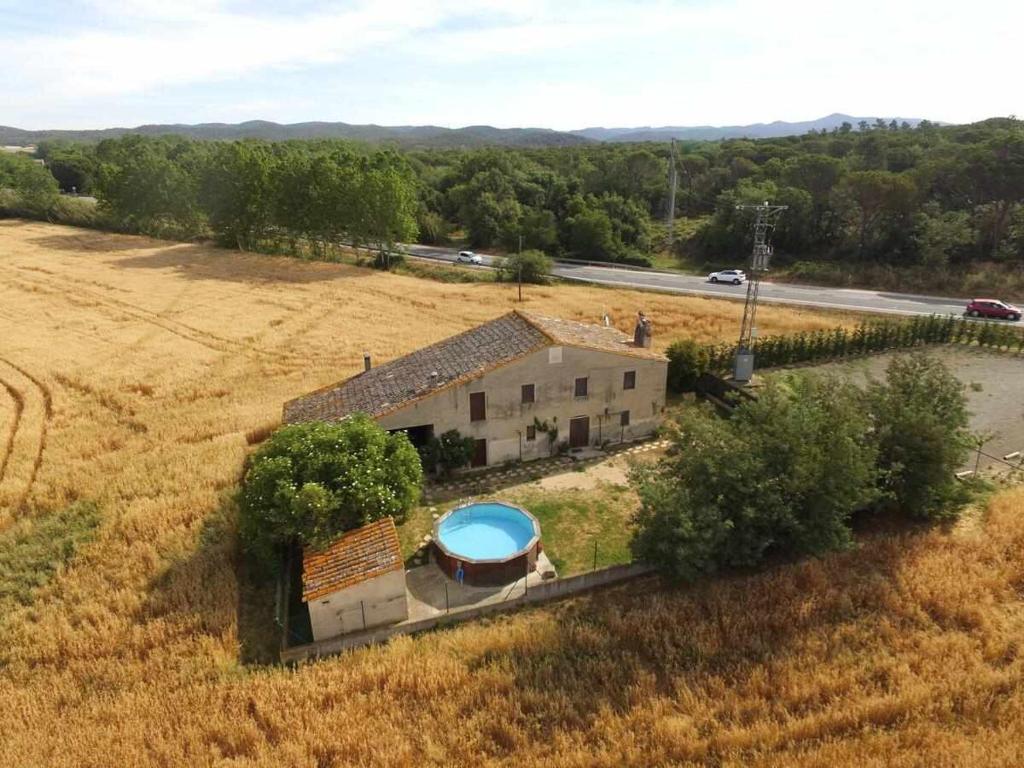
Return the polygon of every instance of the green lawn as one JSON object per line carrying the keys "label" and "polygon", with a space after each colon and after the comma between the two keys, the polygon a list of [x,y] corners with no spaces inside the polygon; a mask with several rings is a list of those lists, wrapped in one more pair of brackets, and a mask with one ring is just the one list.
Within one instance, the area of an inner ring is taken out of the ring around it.
{"label": "green lawn", "polygon": [[[534,514],[540,523],[543,549],[562,577],[591,570],[595,563],[595,541],[597,546],[597,568],[631,561],[629,542],[631,534],[629,520],[636,506],[636,497],[629,488],[604,483],[597,489],[588,491],[572,490],[552,491],[531,487],[496,493],[493,498],[517,504]],[[403,555],[407,559],[413,554],[424,535],[431,532],[433,523],[429,506],[421,506],[411,511],[398,529]],[[455,501],[436,505],[437,513],[442,514],[455,506]]]}
{"label": "green lawn", "polygon": [[631,558],[629,543],[631,536],[629,520],[636,506],[636,497],[629,488],[612,485],[603,485],[592,491],[569,490],[565,491],[548,491],[531,488],[508,494],[506,498],[530,511],[540,522],[543,548],[561,576],[577,574],[595,568],[595,546],[597,568],[629,562]]}

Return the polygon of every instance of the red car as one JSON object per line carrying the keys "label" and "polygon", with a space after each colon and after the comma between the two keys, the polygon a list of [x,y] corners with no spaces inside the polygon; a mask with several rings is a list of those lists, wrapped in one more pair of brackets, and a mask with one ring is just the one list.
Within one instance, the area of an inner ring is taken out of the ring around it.
{"label": "red car", "polygon": [[982,317],[1015,321],[1021,320],[1022,310],[1001,300],[977,298],[967,304],[966,314],[972,317]]}

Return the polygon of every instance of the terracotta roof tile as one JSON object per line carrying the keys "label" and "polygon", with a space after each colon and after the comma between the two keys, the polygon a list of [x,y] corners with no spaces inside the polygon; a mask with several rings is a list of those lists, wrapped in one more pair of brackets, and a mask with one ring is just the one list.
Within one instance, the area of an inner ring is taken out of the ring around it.
{"label": "terracotta roof tile", "polygon": [[518,314],[548,336],[555,344],[579,347],[656,360],[668,360],[664,355],[647,347],[638,347],[633,342],[633,338],[613,327],[546,316],[519,310]]}
{"label": "terracotta roof tile", "polygon": [[344,534],[322,550],[304,549],[302,570],[303,602],[309,601],[404,567],[397,531],[393,519],[388,517]]}
{"label": "terracotta roof tile", "polygon": [[316,420],[337,421],[354,412],[363,412],[375,417],[383,416],[439,391],[465,382],[547,346],[558,345],[574,346],[647,359],[666,360],[663,355],[648,348],[635,346],[629,336],[614,328],[545,316],[523,311],[513,311],[494,320],[391,361],[343,381],[285,403],[283,416],[286,424]]}
{"label": "terracotta roof tile", "polygon": [[347,380],[287,402],[284,407],[284,422],[291,423],[314,420],[337,420],[351,413],[362,412],[377,417],[393,411],[436,391],[474,378],[489,370],[526,355],[549,344],[548,337],[513,312],[357,375]]}

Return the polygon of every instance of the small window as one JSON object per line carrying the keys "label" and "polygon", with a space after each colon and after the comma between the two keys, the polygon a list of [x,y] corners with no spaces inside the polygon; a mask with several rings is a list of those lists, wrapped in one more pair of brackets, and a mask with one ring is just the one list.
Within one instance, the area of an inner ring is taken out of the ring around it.
{"label": "small window", "polygon": [[526,427],[526,441],[535,441],[536,437],[536,425],[530,425]]}
{"label": "small window", "polygon": [[633,390],[636,386],[636,371],[627,371],[624,373],[623,384],[623,390]]}
{"label": "small window", "polygon": [[535,402],[535,384],[524,384],[521,388],[521,404],[530,404]]}
{"label": "small window", "polygon": [[630,426],[630,413],[628,410],[621,412],[620,417],[620,426],[625,427]]}
{"label": "small window", "polygon": [[486,419],[485,392],[470,393],[470,422],[481,421]]}
{"label": "small window", "polygon": [[586,377],[575,378],[575,397],[587,397],[588,393],[588,378]]}

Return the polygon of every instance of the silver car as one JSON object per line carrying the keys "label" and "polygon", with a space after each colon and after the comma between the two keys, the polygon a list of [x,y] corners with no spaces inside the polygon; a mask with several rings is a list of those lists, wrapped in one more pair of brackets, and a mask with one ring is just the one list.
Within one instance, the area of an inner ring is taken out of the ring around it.
{"label": "silver car", "polygon": [[473,251],[459,251],[456,260],[458,262],[478,265],[482,264],[482,260],[481,256],[473,252]]}
{"label": "silver car", "polygon": [[712,283],[718,283],[723,282],[735,285],[739,285],[746,280],[746,274],[741,270],[733,269],[715,272],[708,274],[708,280]]}

